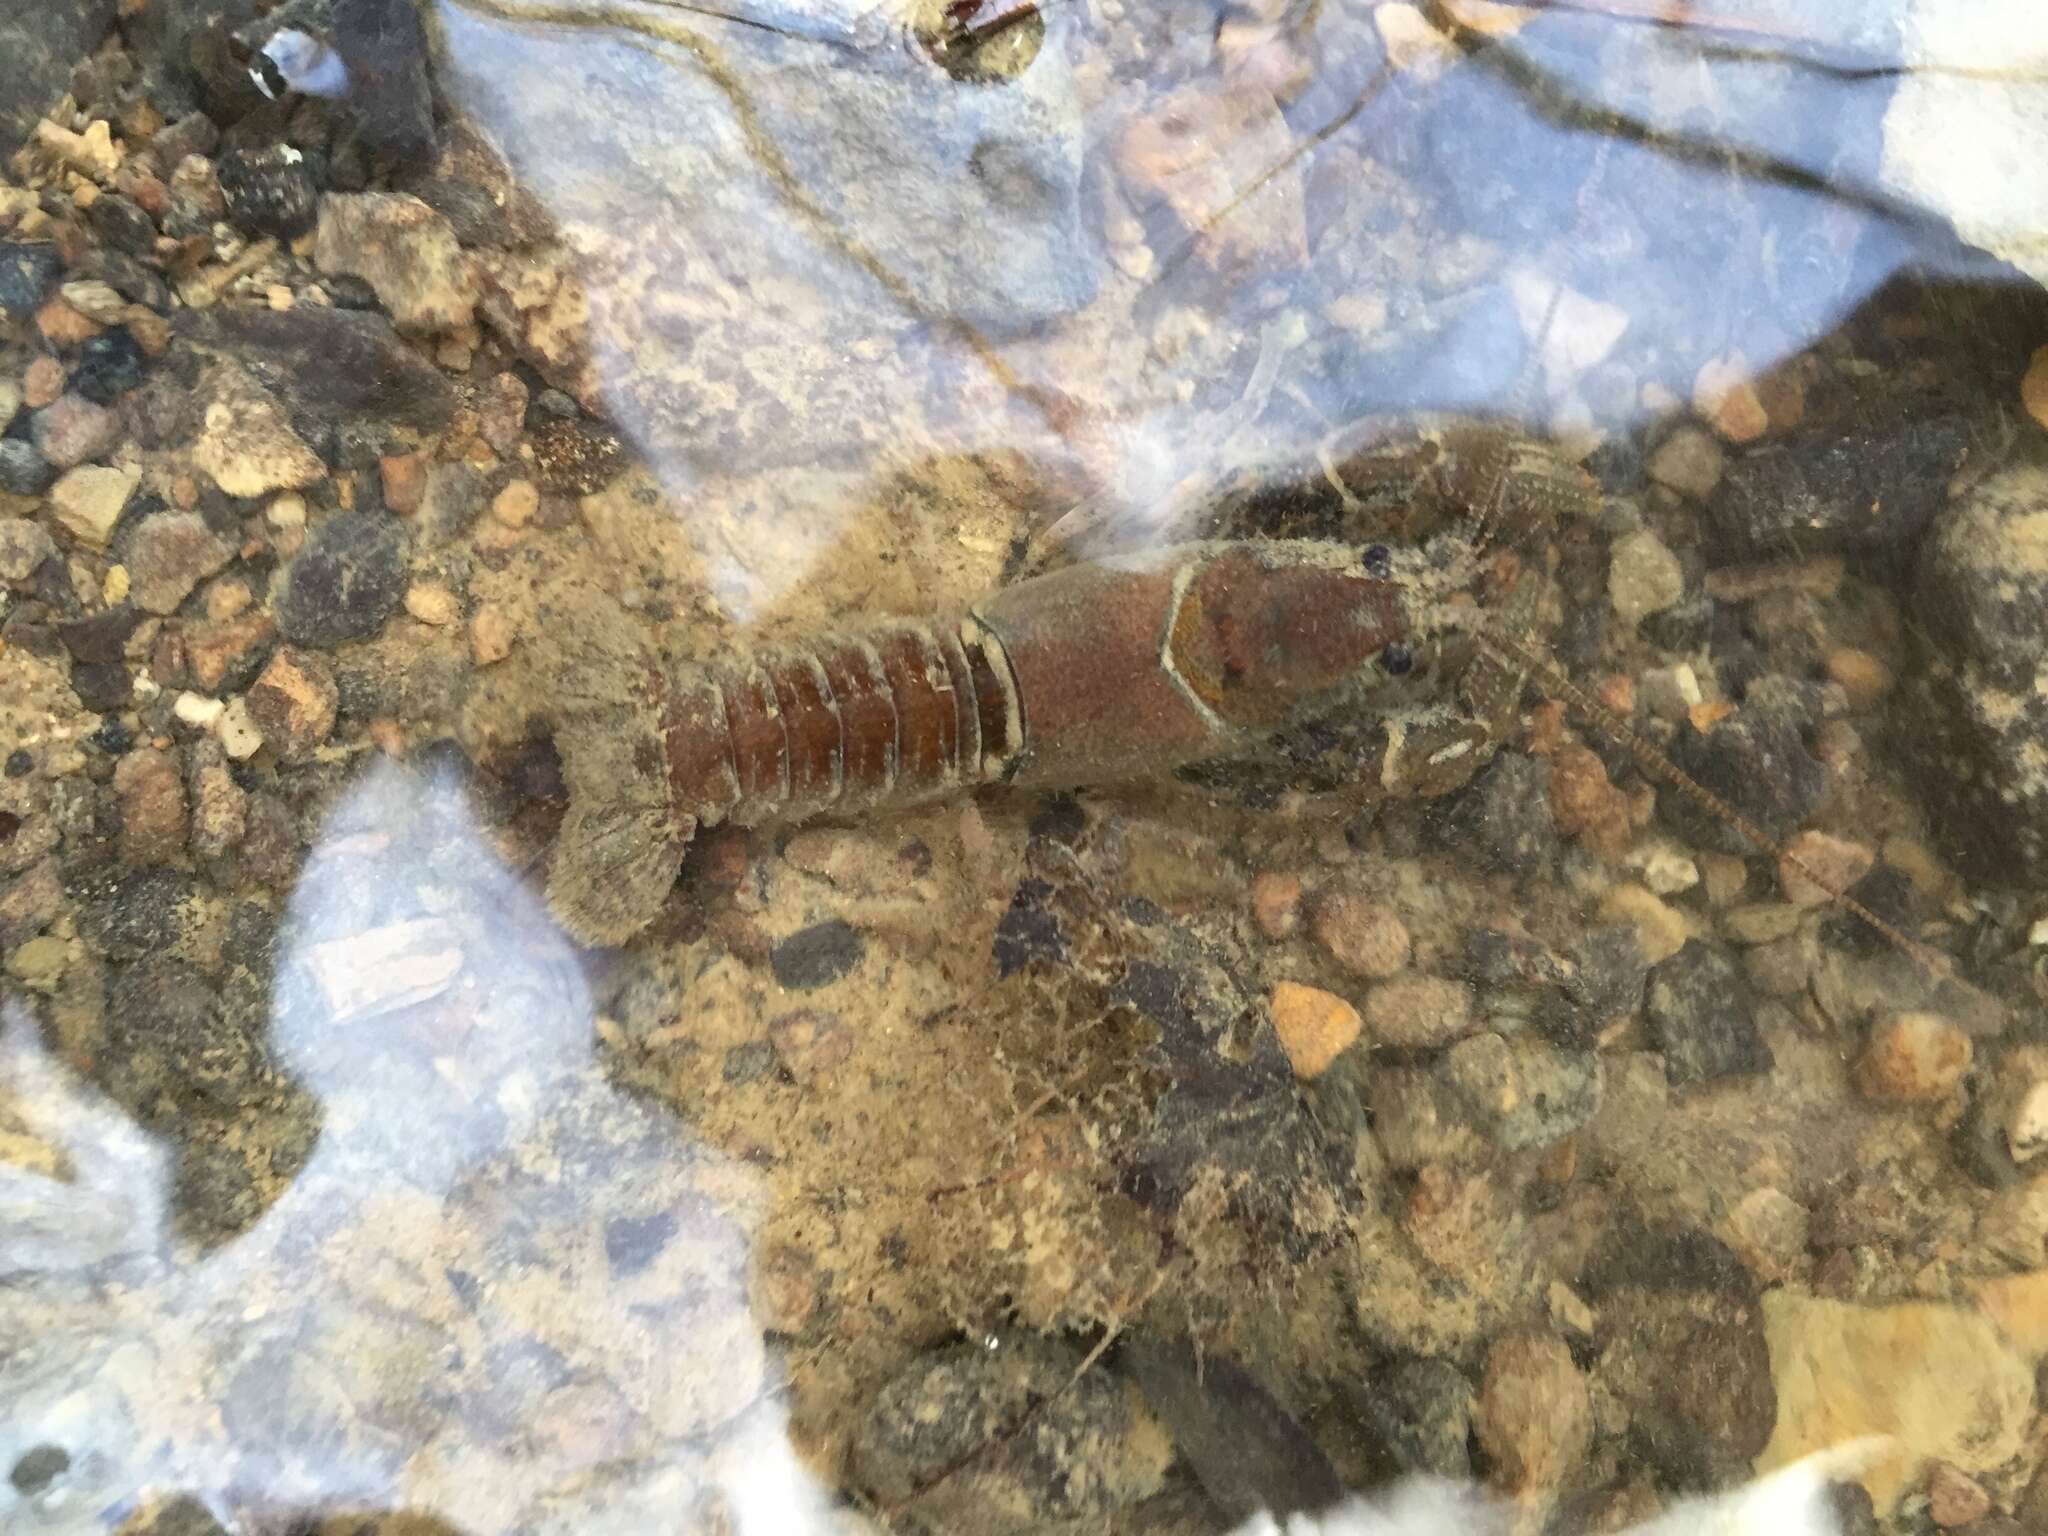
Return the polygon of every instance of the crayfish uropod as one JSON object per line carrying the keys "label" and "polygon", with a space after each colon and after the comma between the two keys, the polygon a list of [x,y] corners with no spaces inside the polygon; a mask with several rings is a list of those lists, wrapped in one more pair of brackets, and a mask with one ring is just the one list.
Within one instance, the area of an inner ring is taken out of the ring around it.
{"label": "crayfish uropod", "polygon": [[[1002,588],[954,619],[883,621],[858,631],[707,664],[670,666],[594,645],[552,680],[549,707],[570,801],[549,870],[548,896],[559,920],[583,943],[620,943],[651,921],[674,881],[696,829],[728,822],[753,826],[928,800],[989,783],[1065,787],[1139,779],[1252,750],[1287,726],[1333,709],[1430,708],[1450,675],[1474,659],[1456,643],[1480,611],[1471,594],[1471,544],[1444,536],[1419,545],[1351,545],[1315,540],[1231,540],[1176,545],[1136,559],[1073,566]],[[1467,730],[1447,749],[1455,755],[1480,743]]]}

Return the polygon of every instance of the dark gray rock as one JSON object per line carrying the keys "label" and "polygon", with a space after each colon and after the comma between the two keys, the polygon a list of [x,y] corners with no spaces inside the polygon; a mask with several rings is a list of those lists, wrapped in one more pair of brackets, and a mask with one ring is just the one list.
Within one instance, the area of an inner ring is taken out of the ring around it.
{"label": "dark gray rock", "polygon": [[1574,967],[1557,997],[1540,1018],[1547,1033],[1563,1044],[1586,1044],[1612,1019],[1633,1015],[1641,1006],[1649,968],[1632,925],[1608,924],[1587,931],[1568,953]]}
{"label": "dark gray rock", "polygon": [[846,975],[858,965],[864,954],[866,944],[859,932],[843,919],[830,919],[794,933],[776,945],[770,955],[770,967],[778,983],[787,989],[801,991],[822,987]]}
{"label": "dark gray rock", "polygon": [[1765,447],[1731,461],[1709,507],[1708,522],[1716,559],[1735,560],[1775,554],[1806,554],[1899,547],[1918,537],[1942,506],[1948,485],[1969,443],[1969,423],[1962,417],[1947,416],[1910,422],[1892,430]]}
{"label": "dark gray rock", "polygon": [[133,256],[148,255],[151,251],[158,232],[154,220],[135,201],[118,193],[102,193],[87,211],[87,219],[97,234],[110,245]]}
{"label": "dark gray rock", "polygon": [[1493,869],[1533,875],[1550,866],[1563,847],[1549,803],[1550,767],[1546,762],[1515,751],[1500,752],[1467,786],[1434,810],[1429,822],[1431,841],[1439,846],[1472,855]]}
{"label": "dark gray rock", "polygon": [[81,397],[102,406],[110,405],[122,395],[140,386],[146,374],[147,362],[139,344],[125,326],[118,326],[90,338],[79,347],[71,381],[73,390]]}
{"label": "dark gray rock", "polygon": [[178,118],[159,131],[149,142],[146,152],[157,168],[161,179],[168,180],[181,161],[189,155],[210,156],[218,145],[220,133],[213,121],[203,113],[192,112]]}
{"label": "dark gray rock", "polygon": [[416,0],[288,0],[260,20],[241,27],[234,35],[250,51],[261,51],[278,31],[289,28],[316,38],[338,54],[347,76],[346,91],[331,100],[345,134],[364,150],[402,165],[417,165],[431,158],[435,149],[433,106],[427,67],[428,47]]}
{"label": "dark gray rock", "polygon": [[70,677],[71,687],[84,706],[95,713],[110,714],[126,709],[133,701],[133,680],[126,667],[118,663],[101,664],[84,663],[73,665]]}
{"label": "dark gray rock", "polygon": [[1415,1356],[1373,1372],[1346,1393],[1349,1404],[1374,1441],[1377,1457],[1389,1475],[1423,1474],[1462,1480],[1472,1477],[1470,1442],[1474,1387],[1449,1360]]}
{"label": "dark gray rock", "polygon": [[1435,1071],[1475,1124],[1502,1151],[1516,1153],[1551,1146],[1585,1125],[1599,1109],[1605,1077],[1597,1052],[1564,1048],[1532,1035],[1508,1039],[1489,1031],[1459,1041],[1446,1050]]}
{"label": "dark gray rock", "polygon": [[[19,322],[31,316],[57,280],[63,266],[58,253],[52,245],[0,241],[0,320]],[[0,81],[0,102],[5,100],[5,83]],[[5,58],[6,50],[0,47],[0,58]]]}
{"label": "dark gray rock", "polygon": [[1051,886],[1043,880],[1029,879],[1022,881],[997,926],[993,944],[993,956],[1000,976],[1009,976],[1037,960],[1054,965],[1064,959],[1065,947],[1057,914],[1050,909]]}
{"label": "dark gray rock", "polygon": [[271,144],[251,149],[228,149],[221,154],[217,166],[219,183],[235,224],[252,231],[290,241],[311,228],[316,218],[320,191],[320,157],[280,144]]}
{"label": "dark gray rock", "polygon": [[[202,110],[219,124],[231,124],[265,103],[230,45],[229,32],[254,17],[257,0],[153,0],[124,21],[123,30],[131,51],[142,61],[145,93],[165,116],[179,122]],[[174,160],[164,166],[166,174],[175,164]]]}
{"label": "dark gray rock", "polygon": [[126,642],[144,616],[131,605],[124,603],[58,626],[58,635],[65,648],[77,662],[91,664],[110,664],[122,661]]}
{"label": "dark gray rock", "polygon": [[50,1443],[30,1448],[17,1459],[9,1474],[9,1482],[22,1496],[29,1497],[39,1494],[52,1485],[70,1466],[70,1456],[60,1447]]}
{"label": "dark gray rock", "polygon": [[89,941],[108,958],[120,961],[135,960],[175,948],[199,918],[200,885],[190,876],[168,868],[131,872],[112,866],[96,865],[67,873],[67,890],[78,905],[80,926]]}
{"label": "dark gray rock", "polygon": [[105,282],[123,298],[161,313],[168,313],[171,307],[170,290],[162,276],[122,250],[101,246],[87,251],[76,267],[76,275],[81,278],[95,278]]}
{"label": "dark gray rock", "polygon": [[322,424],[378,431],[393,425],[430,433],[446,425],[455,403],[448,378],[399,340],[387,319],[377,313],[303,305],[288,311],[222,307],[181,313],[175,322],[180,335],[200,351],[236,359],[285,404],[295,429],[310,438]]}
{"label": "dark gray rock", "polygon": [[743,1042],[729,1049],[724,1058],[721,1075],[727,1084],[740,1085],[754,1081],[775,1066],[775,1054],[771,1043],[765,1040]]}
{"label": "dark gray rock", "polygon": [[1629,1409],[1631,1449],[1674,1486],[1689,1490],[1721,1487],[1743,1478],[1775,1429],[1777,1402],[1756,1284],[1735,1254],[1703,1231],[1678,1229],[1630,1233],[1584,1279],[1599,1320],[1599,1378]]}
{"label": "dark gray rock", "polygon": [[424,544],[431,546],[445,545],[468,533],[488,505],[493,489],[490,479],[479,467],[464,463],[434,465],[429,471],[421,503],[413,521]]}
{"label": "dark gray rock", "polygon": [[288,640],[316,649],[329,648],[372,635],[401,604],[407,580],[404,528],[387,514],[352,511],[326,520],[313,531],[288,571],[276,612],[280,631]]}
{"label": "dark gray rock", "polygon": [[262,1040],[225,1015],[214,987],[195,967],[175,959],[151,957],[120,968],[110,984],[106,1017],[108,1088],[118,1100],[139,1107],[169,1100],[186,1109],[233,1104],[259,1077],[266,1058]]}
{"label": "dark gray rock", "polygon": [[1943,513],[1922,548],[1913,604],[1923,638],[1915,669],[1892,701],[1891,736],[1953,853],[1973,877],[1998,885],[2037,886],[2048,881],[2048,696],[2041,684],[2048,676],[2048,565],[2038,553],[2038,535],[2027,532],[2048,509],[2048,470],[2026,465],[2000,473]]}
{"label": "dark gray rock", "polygon": [[0,157],[11,153],[30,133],[36,121],[67,92],[75,66],[94,50],[113,25],[116,0],[37,0],[0,10]]}
{"label": "dark gray rock", "polygon": [[1248,1370],[1227,1356],[1196,1352],[1187,1341],[1169,1341],[1141,1331],[1124,1341],[1118,1360],[1140,1387],[1149,1405],[1171,1429],[1177,1448],[1213,1501],[1235,1523],[1266,1509],[1278,1517],[1334,1504],[1343,1491],[1336,1473],[1304,1428]]}
{"label": "dark gray rock", "polygon": [[1762,1074],[1770,1069],[1774,1059],[1756,1024],[1754,995],[1743,968],[1719,947],[1690,939],[1679,953],[1649,971],[1645,1013],[1650,1039],[1663,1054],[1667,1081],[1679,1090],[1730,1076]]}
{"label": "dark gray rock", "polygon": [[1056,1522],[1096,1522],[1157,1490],[1163,1467],[1148,1453],[1128,1388],[1113,1372],[1100,1367],[1082,1372],[1079,1348],[1034,1336],[1014,1335],[989,1348],[976,1341],[950,1345],[920,1357],[882,1387],[854,1432],[848,1465],[854,1484],[885,1505],[917,1496],[918,1519],[936,1529],[1002,1533],[1041,1530]]}
{"label": "dark gray rock", "polygon": [[[1787,712],[1747,702],[1703,734],[1688,722],[1670,746],[1671,761],[1695,782],[1755,824],[1774,842],[1787,838],[1821,805],[1829,789],[1828,771],[1808,750],[1799,725]],[[1659,815],[1679,836],[1696,845],[1734,854],[1762,852],[1741,832],[1677,787],[1662,785],[1658,790]]]}
{"label": "dark gray rock", "polygon": [[57,472],[29,440],[14,438],[0,439],[0,489],[16,495],[32,496],[41,494],[56,480]]}

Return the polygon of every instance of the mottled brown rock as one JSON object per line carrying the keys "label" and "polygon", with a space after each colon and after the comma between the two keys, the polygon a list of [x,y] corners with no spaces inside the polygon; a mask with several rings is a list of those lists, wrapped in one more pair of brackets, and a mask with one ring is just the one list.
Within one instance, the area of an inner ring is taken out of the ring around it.
{"label": "mottled brown rock", "polygon": [[[275,624],[269,616],[257,609],[223,621],[186,624],[182,631],[183,662],[195,687],[204,692],[217,693],[251,675],[275,635]],[[164,683],[168,677],[159,671],[157,680]]]}
{"label": "mottled brown rock", "polygon": [[1302,906],[1303,884],[1299,876],[1286,872],[1262,871],[1253,878],[1250,889],[1250,901],[1254,923],[1261,935],[1269,940],[1277,942],[1292,936],[1299,926]]}
{"label": "mottled brown rock", "polygon": [[123,859],[133,866],[144,867],[174,862],[185,849],[188,830],[187,806],[180,764],[174,752],[141,746],[125,755],[116,766],[113,780],[120,807],[120,844]]}
{"label": "mottled brown rock", "polygon": [[1970,1526],[1991,1512],[1991,1497],[1979,1483],[1945,1461],[1937,1461],[1928,1480],[1929,1512],[1936,1524],[1946,1529]]}
{"label": "mottled brown rock", "polygon": [[1552,812],[1558,826],[1602,859],[1618,859],[1627,851],[1632,834],[1628,797],[1610,781],[1604,762],[1588,748],[1574,746],[1561,749],[1551,760],[1550,800]]}
{"label": "mottled brown rock", "polygon": [[1435,1048],[1469,1035],[1475,1027],[1471,989],[1463,983],[1427,975],[1415,974],[1397,977],[1372,988],[1364,1005],[1364,1021],[1374,1044],[1407,1048]]}
{"label": "mottled brown rock", "polygon": [[1956,1090],[1972,1062],[1971,1038],[1944,1016],[1930,1012],[1914,1011],[1893,1014],[1876,1025],[1853,1073],[1857,1087],[1868,1098],[1906,1102],[1937,1102]]}
{"label": "mottled brown rock", "polygon": [[1312,932],[1319,945],[1348,973],[1378,980],[1395,975],[1407,963],[1411,939],[1399,916],[1383,904],[1352,892],[1336,891],[1318,900],[1312,920]]}
{"label": "mottled brown rock", "polygon": [[235,780],[218,744],[208,743],[209,750],[195,753],[197,760],[192,772],[191,846],[195,854],[204,859],[219,859],[231,853],[242,840],[246,827],[248,795]]}
{"label": "mottled brown rock", "polygon": [[469,256],[461,250],[450,222],[418,198],[402,193],[330,194],[322,199],[313,254],[321,270],[359,276],[368,282],[401,330],[432,334],[458,329],[471,323],[478,294],[477,278]]}
{"label": "mottled brown rock", "polygon": [[513,620],[501,609],[487,605],[479,610],[472,619],[470,629],[471,654],[478,665],[489,665],[503,660],[510,655],[516,635]]}
{"label": "mottled brown rock", "polygon": [[248,710],[267,742],[287,761],[303,759],[326,740],[337,719],[339,693],[331,670],[323,659],[294,647],[280,648],[246,695]]}
{"label": "mottled brown rock", "polygon": [[1583,1460],[1592,1435],[1592,1410],[1587,1384],[1563,1342],[1550,1334],[1523,1332],[1506,1335],[1491,1347],[1474,1411],[1474,1431],[1492,1463],[1492,1479],[1503,1492],[1524,1498],[1559,1488]]}
{"label": "mottled brown rock", "polygon": [[145,612],[164,616],[174,612],[201,581],[223,569],[235,557],[235,550],[212,531],[201,516],[190,512],[163,512],[143,519],[132,537],[127,564],[131,581],[130,600]]}
{"label": "mottled brown rock", "polygon": [[410,453],[384,456],[378,461],[385,504],[390,511],[401,515],[410,515],[420,507],[426,488],[429,459],[425,453]]}

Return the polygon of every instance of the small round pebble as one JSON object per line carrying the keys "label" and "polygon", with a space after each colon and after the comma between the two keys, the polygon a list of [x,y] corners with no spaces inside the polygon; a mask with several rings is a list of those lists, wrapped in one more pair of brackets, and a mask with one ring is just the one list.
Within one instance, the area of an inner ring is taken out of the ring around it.
{"label": "small round pebble", "polygon": [[1633,928],[1642,954],[1651,965],[1657,964],[1677,954],[1692,934],[1684,912],[1666,903],[1640,884],[1624,883],[1611,887],[1602,898],[1599,915],[1607,921],[1625,924]]}
{"label": "small round pebble", "polygon": [[770,967],[779,985],[796,992],[820,988],[845,976],[859,964],[865,952],[865,942],[859,932],[843,919],[833,918],[800,930],[776,944],[770,954]]}
{"label": "small round pebble", "polygon": [[0,490],[16,495],[31,496],[39,495],[54,482],[58,470],[38,451],[33,442],[25,439],[0,439]]}
{"label": "small round pebble", "polygon": [[199,514],[188,512],[162,512],[142,520],[131,541],[127,563],[134,605],[146,612],[164,617],[176,611],[200,582],[224,568],[234,558],[235,550],[218,537]]}
{"label": "small round pebble", "polygon": [[35,414],[32,429],[35,446],[47,462],[63,470],[109,454],[121,439],[120,422],[113,412],[77,393],[67,393]]}
{"label": "small round pebble", "polygon": [[854,1048],[854,1033],[838,1014],[815,1009],[803,1009],[781,1016],[769,1024],[769,1040],[780,1063],[799,1084],[816,1079],[848,1059]]}
{"label": "small round pebble", "polygon": [[505,659],[511,653],[516,633],[512,619],[501,609],[487,604],[473,616],[470,627],[470,641],[472,657],[478,665],[489,665]]}
{"label": "small round pebble", "polygon": [[1271,941],[1278,942],[1291,936],[1299,928],[1302,906],[1303,884],[1299,876],[1287,872],[1263,871],[1254,876],[1250,889],[1250,903],[1254,923],[1261,935]]}
{"label": "small round pebble", "polygon": [[1880,659],[1869,652],[1849,647],[1837,647],[1827,653],[1822,663],[1828,678],[1843,688],[1852,707],[1859,710],[1872,708],[1881,702],[1892,690],[1895,680],[1892,670]]}
{"label": "small round pebble", "polygon": [[64,391],[66,379],[64,368],[57,358],[45,355],[35,358],[24,372],[22,386],[23,403],[32,409],[40,409],[54,402]]}
{"label": "small round pebble", "polygon": [[1854,1082],[1865,1097],[1882,1101],[1927,1102],[1940,1101],[1956,1090],[1972,1062],[1973,1050],[1969,1037],[1942,1015],[1922,1010],[1893,1013],[1873,1028],[1867,1047],[1854,1068]]}
{"label": "small round pebble", "polygon": [[1382,904],[1355,893],[1339,891],[1328,894],[1317,902],[1311,928],[1317,943],[1347,972],[1371,979],[1391,977],[1406,965],[1410,948],[1409,932],[1396,914]]}
{"label": "small round pebble", "polygon": [[1937,1461],[1930,1474],[1928,1484],[1929,1513],[1937,1526],[1950,1529],[1971,1525],[1990,1513],[1992,1506],[1990,1496],[1980,1484],[1949,1463]]}
{"label": "small round pebble", "polygon": [[539,510],[539,489],[529,480],[516,480],[507,484],[493,499],[491,505],[492,515],[505,526],[516,528],[524,527],[530,523]]}
{"label": "small round pebble", "polygon": [[394,513],[407,516],[419,509],[425,492],[429,459],[424,453],[413,453],[383,456],[379,461],[380,480],[385,504]]}
{"label": "small round pebble", "polygon": [[1697,425],[1687,423],[1673,430],[1649,457],[1645,467],[1652,481],[1702,503],[1709,499],[1720,480],[1725,465],[1725,452],[1714,436]]}
{"label": "small round pebble", "polygon": [[1275,985],[1269,997],[1275,1032],[1297,1078],[1308,1081],[1320,1075],[1361,1033],[1361,1019],[1356,1009],[1342,998],[1316,987],[1284,981]]}
{"label": "small round pebble", "polygon": [[1778,877],[1786,899],[1796,907],[1822,906],[1852,889],[1873,866],[1875,851],[1857,842],[1816,831],[1805,831],[1790,840],[1778,859]]}
{"label": "small round pebble", "polygon": [[1693,386],[1693,409],[1713,426],[1724,440],[1738,444],[1749,443],[1765,435],[1771,423],[1745,359],[1738,354],[1708,360],[1699,370]]}
{"label": "small round pebble", "polygon": [[405,608],[409,615],[420,622],[439,627],[452,623],[459,617],[460,603],[454,593],[442,584],[421,582],[408,587],[405,599]]}
{"label": "small round pebble", "polygon": [[1726,1235],[1730,1246],[1750,1271],[1765,1283],[1784,1283],[1796,1278],[1807,1255],[1810,1221],[1808,1210],[1783,1191],[1768,1185],[1751,1190],[1732,1206],[1726,1219]]}
{"label": "small round pebble", "polygon": [[1632,627],[1648,616],[1672,607],[1684,595],[1684,571],[1676,555],[1653,533],[1646,530],[1632,533],[1616,541],[1611,551],[1608,581],[1609,600],[1622,622]]}

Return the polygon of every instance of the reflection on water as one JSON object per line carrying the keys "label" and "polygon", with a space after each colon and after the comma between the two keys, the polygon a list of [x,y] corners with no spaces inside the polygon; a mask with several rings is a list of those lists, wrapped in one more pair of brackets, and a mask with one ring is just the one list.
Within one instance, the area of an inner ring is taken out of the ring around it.
{"label": "reflection on water", "polygon": [[745,1269],[759,1181],[606,1082],[592,1057],[593,1012],[573,953],[484,841],[456,787],[387,766],[368,774],[335,809],[291,899],[276,981],[275,1042],[285,1065],[319,1099],[323,1123],[314,1156],[251,1230],[203,1254],[172,1244],[165,1229],[168,1171],[159,1145],[44,1053],[25,1014],[8,1008],[6,1090],[22,1132],[60,1164],[40,1176],[10,1171],[0,1268],[11,1278],[0,1374],[8,1405],[0,1452],[11,1467],[42,1445],[69,1459],[52,1497],[32,1501],[9,1489],[8,1529],[93,1531],[152,1493],[194,1495],[233,1529],[267,1529],[298,1516],[404,1509],[473,1530],[649,1531],[683,1509],[749,1533],[824,1529],[821,1500],[787,1448],[770,1365],[746,1304]]}
{"label": "reflection on water", "polygon": [[[687,500],[780,473],[800,507],[751,530],[763,550],[816,552],[852,509],[816,495],[798,471],[997,446],[1078,460],[1087,492],[1159,535],[1197,489],[1251,461],[1307,461],[1325,434],[1381,412],[1502,411],[1583,437],[1615,434],[1712,384],[1756,378],[1824,334],[1910,258],[1966,265],[1927,215],[1880,177],[1880,157],[1902,153],[1885,124],[1899,49],[1866,6],[1816,7],[1784,27],[1674,29],[1601,14],[1480,9],[1469,29],[1447,14],[1335,4],[1176,19],[1047,5],[1045,46],[1018,77],[963,87],[866,13],[765,10],[724,26],[685,10],[446,0],[443,85],[487,128],[561,225],[590,305],[579,396],[622,426],[671,489]],[[722,550],[771,588],[738,612],[748,618],[804,565]]]}
{"label": "reflection on water", "polygon": [[38,75],[0,209],[0,1528],[29,1530],[1274,1532],[2009,1529],[2048,1517],[2037,1371],[2048,1356],[2048,449],[2048,24],[2030,0],[1810,0],[1781,8],[1429,0],[720,0],[158,0],[0,21],[0,85]]}

